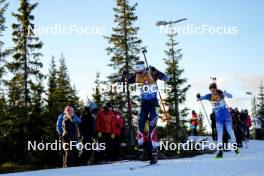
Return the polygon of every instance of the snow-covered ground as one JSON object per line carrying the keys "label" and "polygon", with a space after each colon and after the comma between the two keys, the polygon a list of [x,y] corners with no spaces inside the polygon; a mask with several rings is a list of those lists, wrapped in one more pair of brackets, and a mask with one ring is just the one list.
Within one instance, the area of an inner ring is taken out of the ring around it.
{"label": "snow-covered ground", "polygon": [[186,159],[164,160],[159,161],[159,164],[134,170],[130,170],[131,167],[136,167],[146,165],[146,163],[138,162],[127,162],[103,165],[81,167],[61,169],[53,169],[19,173],[9,174],[5,175],[12,176],[89,176],[135,176],[153,176],[157,175],[170,176],[264,176],[264,141],[253,141],[253,140],[248,143],[248,148],[241,149],[241,156],[236,156],[234,152],[228,152],[224,153],[224,158],[219,160],[212,159],[215,155],[210,154],[198,156],[191,158]]}

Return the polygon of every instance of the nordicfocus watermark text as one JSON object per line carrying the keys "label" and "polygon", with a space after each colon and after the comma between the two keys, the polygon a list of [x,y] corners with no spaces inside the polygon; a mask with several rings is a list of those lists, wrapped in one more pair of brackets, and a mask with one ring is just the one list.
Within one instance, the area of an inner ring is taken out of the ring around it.
{"label": "nordicfocus watermark text", "polygon": [[60,141],[57,140],[51,143],[41,143],[43,142],[38,143],[37,141],[28,141],[27,146],[28,151],[32,150],[36,151],[37,150],[41,151],[45,151],[52,150],[50,151],[66,150],[64,151],[71,150],[76,150],[74,149],[80,150],[97,151],[101,151],[106,150],[106,146],[105,143],[85,143],[85,144],[75,141],[71,141],[68,143],[64,143]]}
{"label": "nordicfocus watermark text", "polygon": [[239,30],[238,27],[234,26],[214,26],[206,24],[198,26],[196,26],[192,24],[188,24],[184,26],[167,26],[169,25],[164,26],[160,26],[160,34],[175,34],[192,35],[237,35],[239,34]]}
{"label": "nordicfocus watermark text", "polygon": [[36,26],[32,27],[30,24],[28,27],[28,34],[34,33],[32,34],[36,35],[103,35],[107,32],[106,31],[105,27],[99,26],[82,26],[74,24],[69,25],[55,24],[54,25],[46,26]]}
{"label": "nordicfocus watermark text", "polygon": [[[139,83],[135,83],[133,84],[129,84],[128,89],[131,93],[139,91],[148,92],[157,92],[159,89],[161,92],[165,92],[167,93],[172,91],[172,89],[171,85],[163,84],[165,85],[157,86],[156,84],[150,85],[143,85]],[[97,88],[100,90],[100,91],[105,93],[113,91],[112,92],[120,93],[128,91],[127,90],[127,84],[125,83],[114,83],[116,84],[108,85],[99,85],[101,86]]]}
{"label": "nordicfocus watermark text", "polygon": [[203,141],[199,143],[194,143],[189,141],[185,143],[177,143],[166,141],[161,141],[160,144],[159,149],[162,150],[168,150],[172,151],[176,150],[181,151],[179,150],[188,151],[194,151],[192,150],[200,151],[211,150],[211,151],[223,149],[224,150],[234,150],[234,151],[238,149],[237,144],[233,143],[226,144],[222,145],[223,144],[217,144],[207,141]]}

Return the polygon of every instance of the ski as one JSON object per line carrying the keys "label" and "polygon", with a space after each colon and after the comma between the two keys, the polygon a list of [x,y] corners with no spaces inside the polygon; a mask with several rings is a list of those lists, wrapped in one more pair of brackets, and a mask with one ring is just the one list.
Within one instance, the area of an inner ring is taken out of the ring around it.
{"label": "ski", "polygon": [[121,160],[119,161],[114,161],[104,162],[99,163],[101,164],[116,164],[129,162],[132,160]]}
{"label": "ski", "polygon": [[214,157],[211,159],[216,160],[220,160],[225,158],[223,157]]}
{"label": "ski", "polygon": [[211,159],[216,160],[223,160],[221,159],[229,160],[236,159],[242,157],[242,154],[240,153],[238,154],[237,154],[233,157],[223,157],[225,156],[221,157],[214,157]]}
{"label": "ski", "polygon": [[155,164],[149,164],[151,163],[148,164],[139,166],[131,167],[130,166],[130,170],[136,170],[146,168],[150,166],[159,165],[157,163]]}

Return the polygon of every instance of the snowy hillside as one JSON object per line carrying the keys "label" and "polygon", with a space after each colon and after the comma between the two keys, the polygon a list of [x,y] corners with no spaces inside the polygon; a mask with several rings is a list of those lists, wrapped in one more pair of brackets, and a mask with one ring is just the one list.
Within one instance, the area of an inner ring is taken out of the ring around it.
{"label": "snowy hillside", "polygon": [[159,161],[159,164],[142,168],[134,170],[129,169],[132,167],[138,167],[143,166],[148,164],[139,162],[127,162],[103,165],[80,167],[75,168],[57,169],[43,170],[39,171],[19,173],[11,174],[6,175],[13,176],[88,176],[86,175],[95,176],[130,176],[134,175],[141,176],[153,176],[157,175],[170,176],[235,176],[264,176],[264,141],[250,141],[248,145],[250,147],[241,149],[241,156],[236,156],[234,152],[226,152],[223,159],[217,160],[213,159],[214,155],[204,155],[186,159],[165,160]]}

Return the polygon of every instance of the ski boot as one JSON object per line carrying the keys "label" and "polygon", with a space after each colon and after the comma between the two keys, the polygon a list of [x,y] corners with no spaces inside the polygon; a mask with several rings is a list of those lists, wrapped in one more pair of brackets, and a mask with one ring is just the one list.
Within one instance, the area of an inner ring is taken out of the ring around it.
{"label": "ski boot", "polygon": [[150,160],[150,164],[156,164],[158,161],[158,154],[157,149],[156,149],[152,151],[151,159]]}
{"label": "ski boot", "polygon": [[138,159],[141,161],[145,160],[144,159],[144,150],[143,146],[139,146],[138,149]]}
{"label": "ski boot", "polygon": [[217,154],[215,158],[218,159],[223,158],[223,148],[221,147],[220,146]]}
{"label": "ski boot", "polygon": [[235,146],[236,148],[235,152],[238,156],[240,153],[239,145],[238,144],[234,144],[234,148]]}
{"label": "ski boot", "polygon": [[240,152],[239,148],[235,150],[235,152],[238,156],[240,153]]}
{"label": "ski boot", "polygon": [[217,160],[219,158],[223,158],[223,150],[219,150],[216,156]]}

